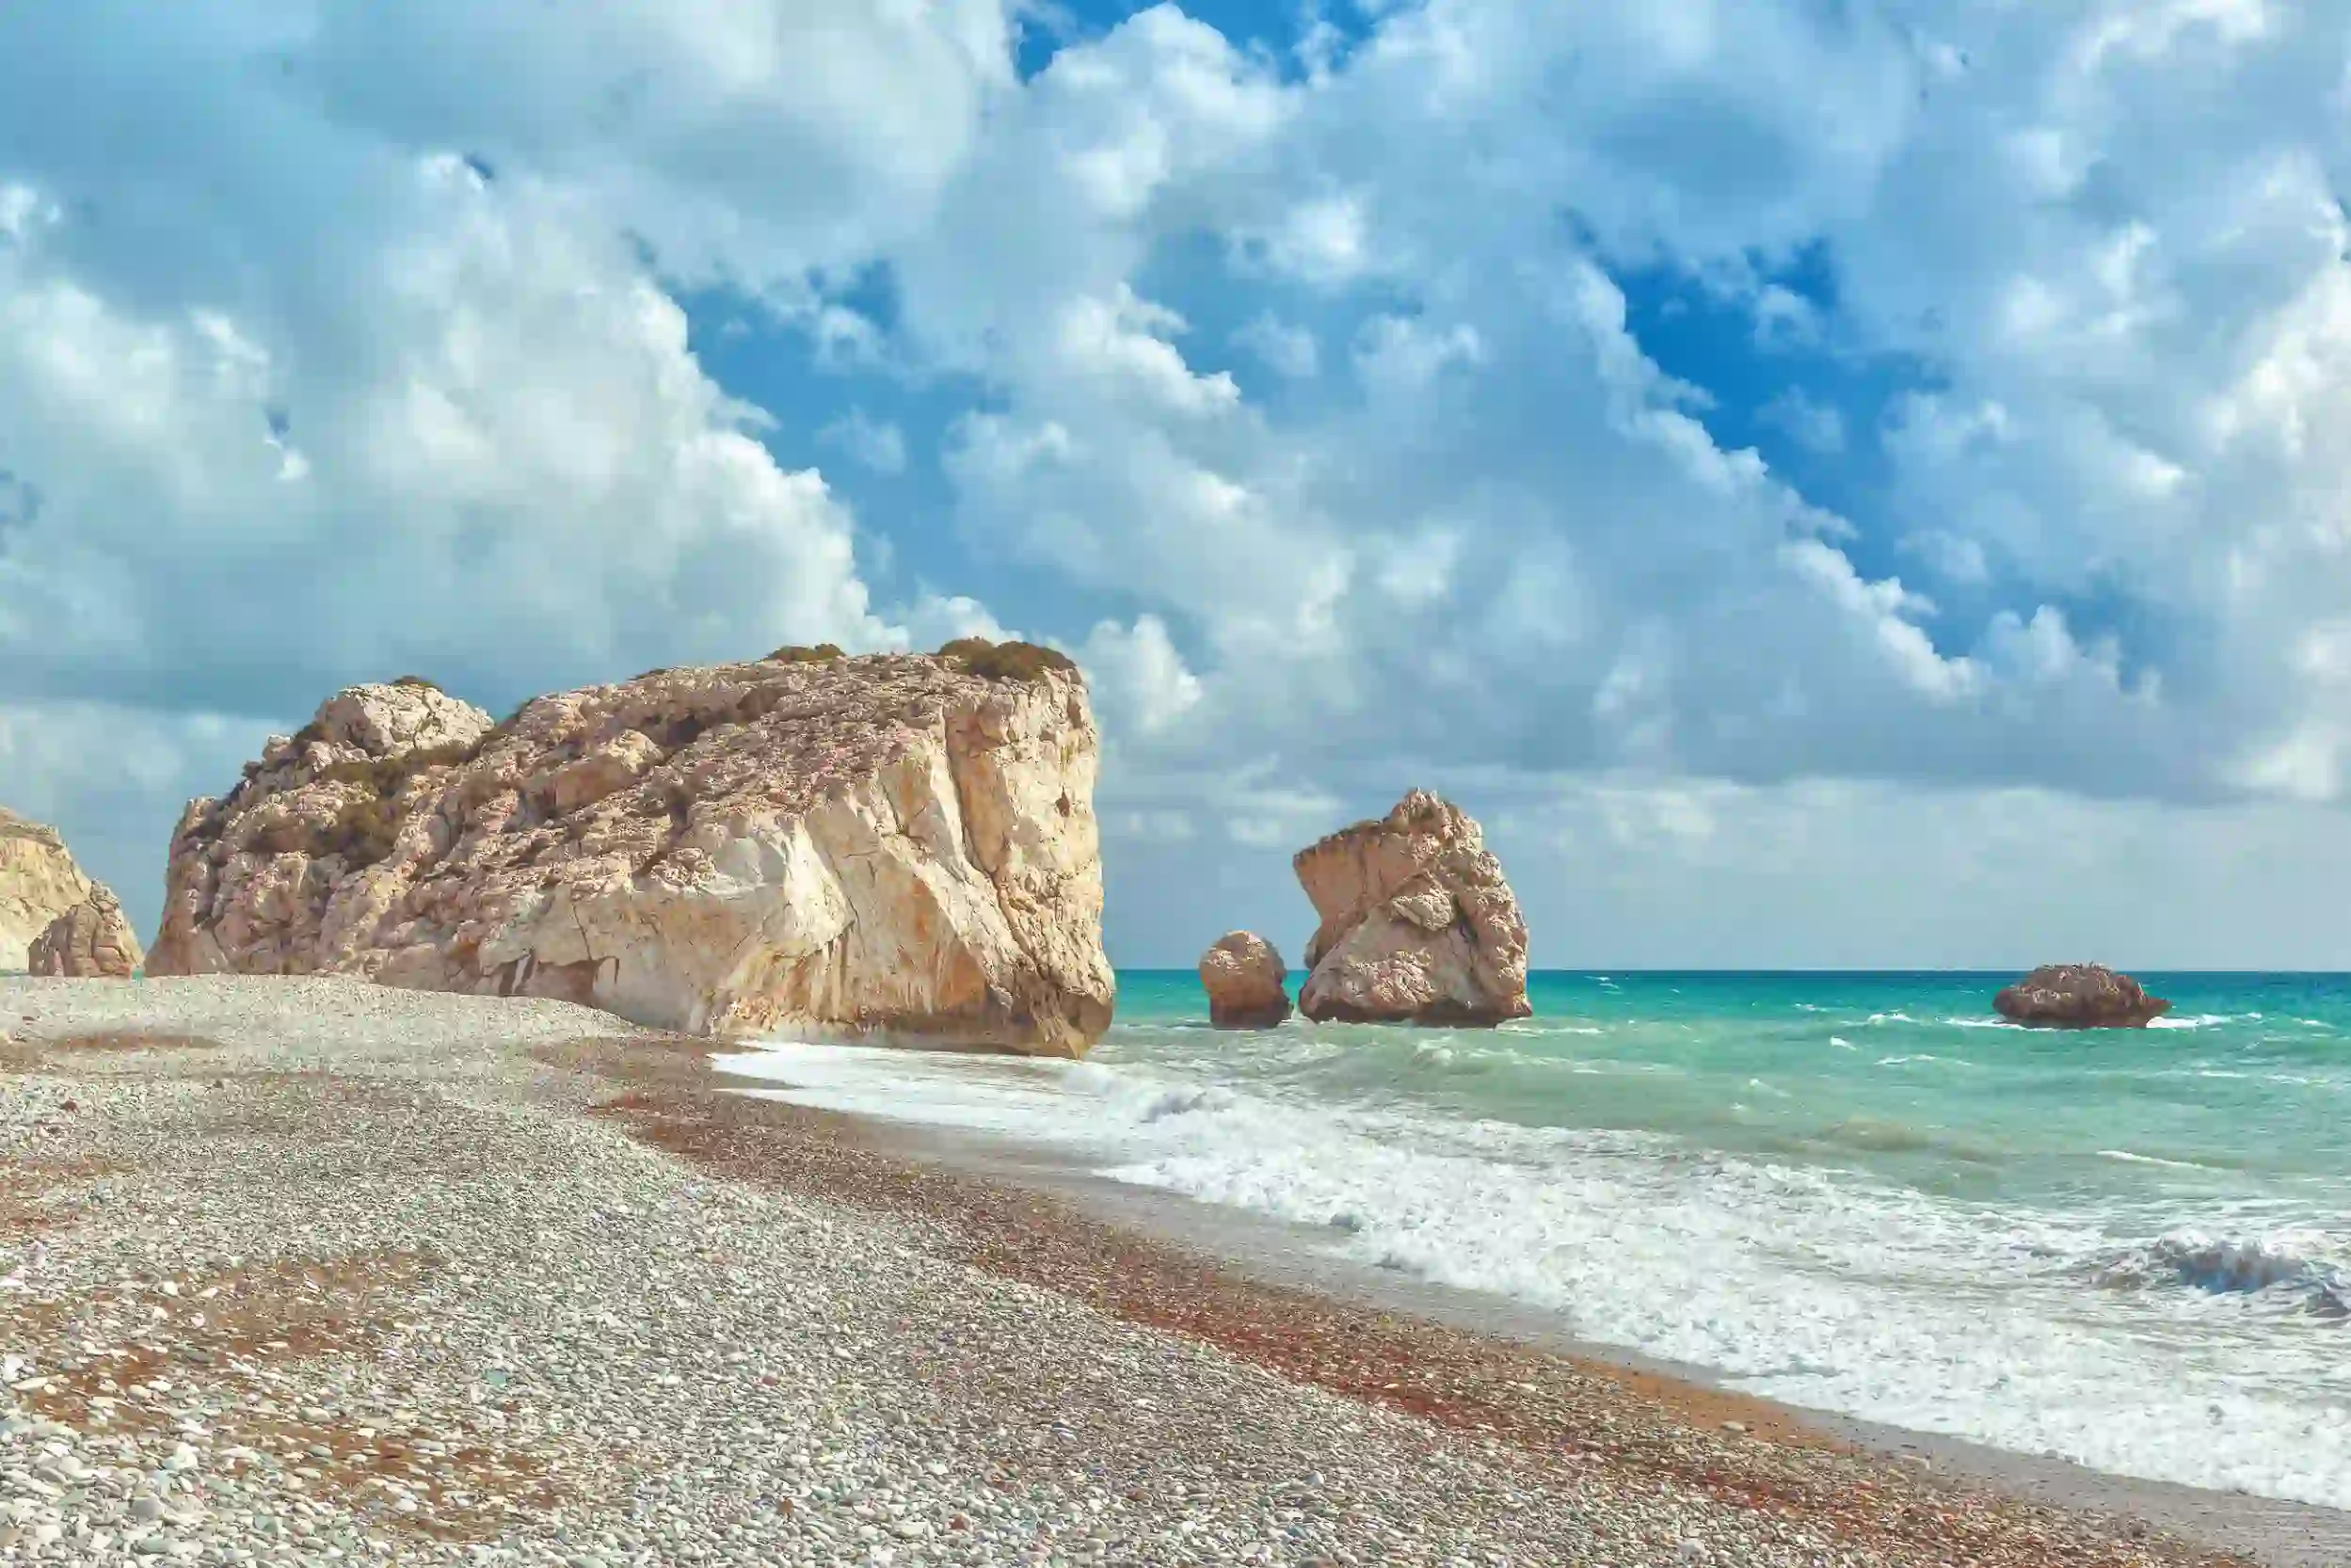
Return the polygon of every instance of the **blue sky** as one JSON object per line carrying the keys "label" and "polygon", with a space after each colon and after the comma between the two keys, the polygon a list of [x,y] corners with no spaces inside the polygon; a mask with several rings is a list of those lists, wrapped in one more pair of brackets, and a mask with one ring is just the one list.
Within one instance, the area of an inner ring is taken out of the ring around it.
{"label": "blue sky", "polygon": [[622,8],[218,0],[161,12],[103,0],[0,10],[0,802],[55,822],[151,926],[172,819],[341,682],[421,670],[500,711],[532,692],[804,640],[888,648],[1009,631],[1069,648],[1089,670],[1107,740],[1100,800],[1115,959],[1181,964],[1230,925],[1303,940],[1289,850],[1424,783],[1481,817],[1527,902],[1542,964],[1995,966],[2068,953],[2151,965],[2351,965],[2339,902],[2351,705],[2351,230],[2343,213],[2351,6],[2200,0],[1569,8],[1510,0],[1128,7],[797,0]]}

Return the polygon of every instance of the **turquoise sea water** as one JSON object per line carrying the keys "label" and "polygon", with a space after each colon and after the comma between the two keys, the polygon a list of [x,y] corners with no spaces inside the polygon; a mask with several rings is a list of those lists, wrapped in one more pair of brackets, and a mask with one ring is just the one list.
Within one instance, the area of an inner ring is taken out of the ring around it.
{"label": "turquoise sea water", "polygon": [[2146,975],[2174,1012],[2148,1032],[2055,1032],[2008,1028],[1989,1008],[2003,975],[1540,973],[1529,987],[1537,1016],[1490,1032],[1293,1024],[1257,1034],[1212,1032],[1192,973],[1124,972],[1116,1025],[1088,1062],[1072,1065],[776,1044],[757,1064],[798,1100],[1032,1140],[1112,1176],[1318,1226],[1335,1254],[1545,1307],[1575,1334],[1722,1369],[1741,1387],[1802,1403],[2077,1459],[2109,1470],[2351,1507],[2351,975]]}

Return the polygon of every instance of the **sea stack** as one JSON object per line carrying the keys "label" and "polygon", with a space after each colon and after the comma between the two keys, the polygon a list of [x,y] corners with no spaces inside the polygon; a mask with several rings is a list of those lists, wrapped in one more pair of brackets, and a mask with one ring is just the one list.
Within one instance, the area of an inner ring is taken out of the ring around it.
{"label": "sea stack", "polygon": [[342,691],[296,737],[273,739],[226,796],[191,802],[172,840],[164,921],[149,973],[350,974],[417,989],[557,998],[601,1008],[650,1026],[721,1037],[792,1032],[1077,1057],[1109,1026],[1114,980],[1101,943],[1102,884],[1093,803],[1098,741],[1082,678],[1066,656],[1040,648],[965,639],[931,656],[843,657],[836,648],[786,648],[752,664],[651,671],[628,681],[535,698],[504,723],[415,678]]}
{"label": "sea stack", "polygon": [[1298,1005],[1308,1017],[1319,1020],[1486,1026],[1530,1014],[1527,991],[1527,932],[1517,901],[1473,818],[1434,793],[1414,789],[1386,815],[1336,832],[1296,855],[1292,864],[1321,921],[1305,952],[1308,972]]}
{"label": "sea stack", "polygon": [[0,808],[0,971],[23,970],[28,967],[29,949],[57,919],[87,900],[92,886],[55,829]]}
{"label": "sea stack", "polygon": [[2143,1027],[2170,1009],[2170,1001],[2148,995],[2137,981],[2101,966],[2066,964],[2039,967],[2022,980],[1999,991],[1994,998],[1994,1009],[2009,1020],[2034,1027],[2089,1029]]}
{"label": "sea stack", "polygon": [[59,916],[28,947],[25,968],[33,974],[56,977],[130,979],[142,962],[141,948],[113,891],[103,884],[92,883],[85,899]]}
{"label": "sea stack", "polygon": [[1224,935],[1204,953],[1197,969],[1208,998],[1211,1022],[1216,1028],[1244,1030],[1271,1028],[1288,1018],[1293,1009],[1285,986],[1286,965],[1272,945],[1253,932],[1236,931]]}

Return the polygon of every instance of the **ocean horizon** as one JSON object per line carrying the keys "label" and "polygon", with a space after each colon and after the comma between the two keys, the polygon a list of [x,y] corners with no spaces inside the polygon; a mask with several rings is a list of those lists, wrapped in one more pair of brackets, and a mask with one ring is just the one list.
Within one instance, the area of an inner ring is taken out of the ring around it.
{"label": "ocean horizon", "polygon": [[1214,1031],[1191,970],[1122,968],[1116,1022],[1083,1063],[955,1056],[771,1042],[745,1064],[798,1103],[1022,1142],[1102,1176],[1310,1227],[1335,1257],[1535,1307],[1576,1337],[1713,1369],[1730,1386],[1793,1404],[2072,1460],[2110,1473],[2351,1508],[2351,974],[2332,971],[2134,970],[2174,1008],[2146,1031],[2027,1031],[1995,1016],[1991,997],[2022,970],[1541,970],[1529,977],[1534,1016],[1489,1031],[1291,1023],[1261,1032]]}

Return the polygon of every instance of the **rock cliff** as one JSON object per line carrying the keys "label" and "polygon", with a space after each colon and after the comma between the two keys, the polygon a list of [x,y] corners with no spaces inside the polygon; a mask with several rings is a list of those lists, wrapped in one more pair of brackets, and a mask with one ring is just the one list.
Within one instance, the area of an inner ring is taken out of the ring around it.
{"label": "rock cliff", "polygon": [[85,899],[56,918],[28,947],[25,968],[35,975],[76,978],[130,979],[142,961],[141,948],[116,895],[103,884],[92,883]]}
{"label": "rock cliff", "polygon": [[329,699],[299,735],[272,741],[226,797],[191,802],[173,839],[164,920],[148,972],[351,973],[420,989],[554,997],[603,1008],[648,1025],[707,1034],[872,1033],[942,1045],[1077,1056],[1109,1025],[1114,984],[1100,940],[1101,880],[1092,797],[1098,744],[1082,679],[1065,658],[1043,649],[964,641],[934,656],[841,657],[836,648],[786,649],[754,664],[649,672],[628,682],[541,696],[503,723],[420,680],[355,687]]}
{"label": "rock cliff", "polygon": [[26,968],[29,946],[60,916],[85,900],[91,886],[55,830],[0,808],[0,972]]}
{"label": "rock cliff", "polygon": [[1994,996],[1994,1008],[2006,1018],[2030,1026],[2066,1028],[2142,1028],[2169,1010],[2170,1001],[2148,995],[2137,981],[2097,965],[2043,965]]}
{"label": "rock cliff", "polygon": [[1199,962],[1199,973],[1209,1000],[1212,1026],[1229,1029],[1259,1029],[1276,1026],[1290,1016],[1292,1006],[1284,985],[1287,970],[1276,949],[1254,933],[1237,931],[1226,934],[1207,951]]}
{"label": "rock cliff", "polygon": [[1321,921],[1304,954],[1309,973],[1298,1000],[1301,1011],[1315,1020],[1489,1025],[1531,1013],[1527,994],[1527,930],[1516,900],[1475,820],[1437,795],[1415,789],[1385,818],[1367,821],[1325,838],[1294,856],[1294,868]]}

